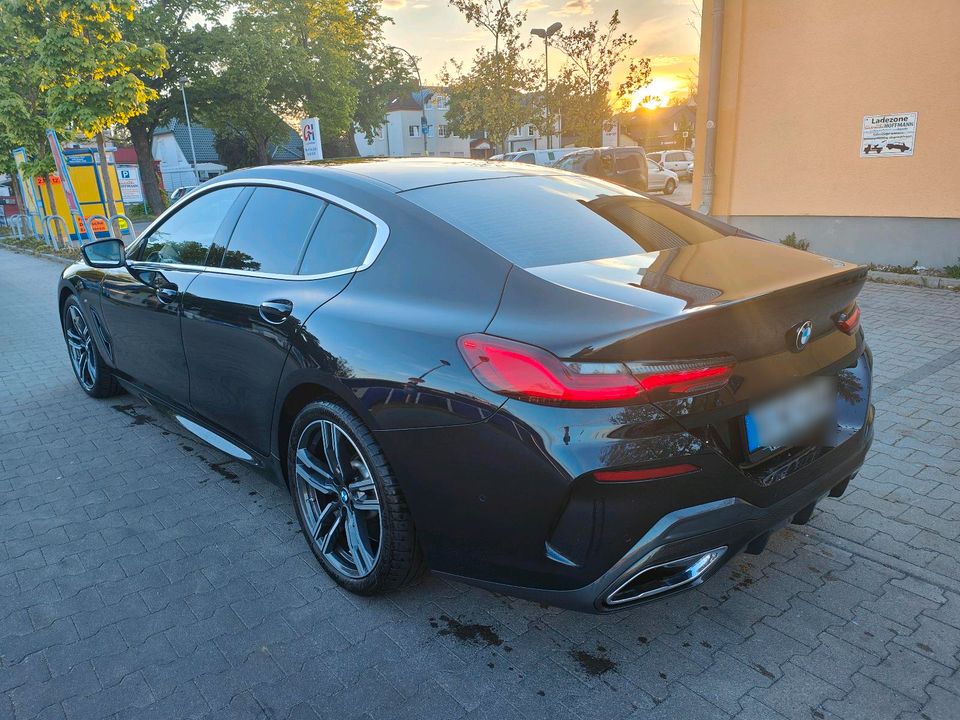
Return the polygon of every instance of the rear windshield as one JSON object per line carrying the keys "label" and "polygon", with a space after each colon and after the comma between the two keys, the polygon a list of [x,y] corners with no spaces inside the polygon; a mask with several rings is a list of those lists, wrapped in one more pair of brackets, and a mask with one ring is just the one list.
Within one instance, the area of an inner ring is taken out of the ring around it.
{"label": "rear windshield", "polygon": [[454,183],[408,190],[402,195],[466,233],[515,264],[528,268],[616,257],[695,244],[721,237],[723,233],[666,204],[649,199],[619,186],[591,178],[565,174],[553,176],[524,176]]}

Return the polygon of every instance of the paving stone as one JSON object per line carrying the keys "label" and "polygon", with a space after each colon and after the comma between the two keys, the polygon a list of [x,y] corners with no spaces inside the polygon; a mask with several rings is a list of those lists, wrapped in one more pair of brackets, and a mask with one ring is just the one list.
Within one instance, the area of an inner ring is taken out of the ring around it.
{"label": "paving stone", "polygon": [[[0,717],[22,720],[197,718],[497,718],[712,718],[830,720],[837,718],[955,719],[960,696],[960,449],[960,362],[879,399],[874,447],[845,497],[825,500],[809,526],[776,532],[762,556],[740,556],[701,588],[633,610],[602,616],[585,615],[502,597],[435,577],[386,598],[356,598],[326,577],[302,542],[287,494],[263,476],[188,437],[183,430],[131,396],[93,402],[78,389],[65,355],[52,292],[60,266],[0,250],[6,273],[0,292],[8,321],[0,326]],[[895,388],[900,377],[960,346],[960,295],[867,284],[860,299],[876,361],[877,387]],[[443,616],[489,628],[496,641],[444,634]],[[218,464],[238,477],[227,479],[210,467]]]}

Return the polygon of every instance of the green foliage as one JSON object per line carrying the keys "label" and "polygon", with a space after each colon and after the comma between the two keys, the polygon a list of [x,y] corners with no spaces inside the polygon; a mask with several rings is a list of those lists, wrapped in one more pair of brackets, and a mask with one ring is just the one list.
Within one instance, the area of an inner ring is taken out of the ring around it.
{"label": "green foliage", "polygon": [[534,120],[536,109],[533,104],[524,101],[523,93],[535,89],[539,75],[538,64],[523,58],[523,54],[531,45],[521,39],[522,26],[526,21],[526,12],[513,13],[508,0],[449,0],[450,4],[460,11],[469,23],[490,33],[494,44],[493,50],[478,48],[475,52],[470,69],[466,72],[462,63],[452,60],[442,73],[441,80],[450,93],[450,103],[446,118],[451,133],[464,137],[484,130],[493,142],[502,147],[511,129]]}
{"label": "green foliage", "polygon": [[958,257],[958,263],[953,265],[946,265],[943,269],[945,276],[949,278],[960,278],[960,257]]}
{"label": "green foliage", "polygon": [[[356,130],[363,133],[368,141],[372,141],[377,130],[384,123],[386,116],[386,107],[392,99],[417,90],[418,84],[408,59],[402,52],[388,45],[382,29],[390,19],[380,13],[381,0],[354,0],[350,4],[363,40],[352,52],[352,61],[354,68],[354,85],[357,90],[357,102],[353,117],[353,123]],[[348,132],[352,143],[353,134],[352,127]]]}
{"label": "green foliage", "polygon": [[780,240],[780,243],[798,250],[805,251],[809,251],[810,244],[806,239],[797,237],[796,233],[792,232]]}
{"label": "green foliage", "polygon": [[251,155],[260,163],[270,162],[269,145],[287,138],[289,130],[282,117],[315,116],[319,119],[322,137],[334,138],[352,129],[359,94],[353,83],[356,69],[355,56],[364,46],[363,31],[346,0],[255,0],[242,6],[235,15],[231,27],[214,27],[208,35],[208,47],[215,61],[210,64],[211,72],[196,82],[191,92],[199,106],[198,117],[220,137],[232,136],[245,142]]}
{"label": "green foliage", "polygon": [[[649,59],[630,57],[637,40],[628,33],[617,33],[621,23],[618,10],[614,12],[604,28],[595,20],[580,28],[572,28],[559,34],[553,44],[566,55],[567,59],[556,80],[551,82],[549,95],[552,107],[558,110],[563,119],[563,133],[577,137],[577,144],[599,146],[603,124],[612,118],[614,114],[627,108],[633,93],[648,84],[651,71]],[[626,73],[621,82],[614,86],[612,78],[626,64]]]}
{"label": "green foliage", "polygon": [[134,17],[136,0],[24,0],[22,9],[44,25],[37,51],[41,90],[45,95],[51,119],[60,127],[72,126],[91,137],[114,125],[123,125],[131,118],[146,112],[148,102],[158,97],[156,91],[145,84],[144,77],[158,75],[166,65],[165,48],[157,43],[139,46],[122,36],[121,23]]}

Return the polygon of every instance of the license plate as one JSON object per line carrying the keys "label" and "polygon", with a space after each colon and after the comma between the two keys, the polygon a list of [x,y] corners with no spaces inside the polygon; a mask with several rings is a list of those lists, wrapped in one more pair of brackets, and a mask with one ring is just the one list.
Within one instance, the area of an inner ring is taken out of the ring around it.
{"label": "license plate", "polygon": [[820,426],[831,419],[835,413],[836,399],[836,378],[818,377],[784,394],[770,399],[751,408],[744,418],[748,451],[752,453],[763,448],[772,449],[791,446],[803,440]]}

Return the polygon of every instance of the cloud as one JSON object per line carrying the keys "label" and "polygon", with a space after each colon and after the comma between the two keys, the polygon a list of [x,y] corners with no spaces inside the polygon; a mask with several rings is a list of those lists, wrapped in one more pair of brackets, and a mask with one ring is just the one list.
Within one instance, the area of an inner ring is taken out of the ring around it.
{"label": "cloud", "polygon": [[559,11],[552,12],[553,15],[590,15],[594,13],[592,4],[592,0],[567,0]]}
{"label": "cloud", "polygon": [[549,6],[541,0],[524,0],[517,4],[517,10],[528,11],[535,11]]}
{"label": "cloud", "polygon": [[383,0],[383,7],[388,10],[398,10],[404,8],[407,4],[407,0]]}

